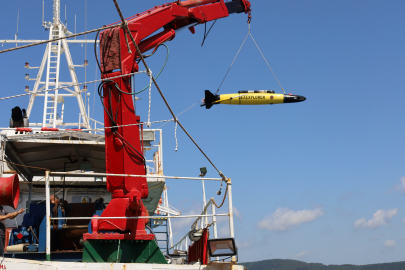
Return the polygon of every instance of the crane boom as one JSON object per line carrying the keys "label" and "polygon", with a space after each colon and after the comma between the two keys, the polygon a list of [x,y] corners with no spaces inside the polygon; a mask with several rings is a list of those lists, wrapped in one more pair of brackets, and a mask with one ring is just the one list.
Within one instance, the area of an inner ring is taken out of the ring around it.
{"label": "crane boom", "polygon": [[[145,157],[140,142],[140,132],[139,125],[140,117],[135,114],[131,93],[130,75],[112,79],[103,83],[103,93],[104,119],[105,127],[115,127],[105,129],[106,174],[123,174],[146,175]],[[187,26],[193,34],[195,25],[204,23],[226,17],[233,13],[250,12],[250,2],[246,0],[234,0],[226,3],[222,0],[188,0],[183,2],[178,1],[157,6],[126,19],[130,33],[142,53],[155,48],[161,44],[174,38],[178,29]],[[121,26],[100,32],[100,66],[103,79],[137,72],[139,68],[137,62],[138,56],[134,45]],[[107,176],[107,190],[112,193],[112,199],[100,217],[121,217],[144,216],[149,215],[141,200],[148,198],[148,188],[146,178],[139,178],[135,180],[129,177],[115,176]],[[147,219],[107,219],[91,220],[92,234],[85,234],[84,239],[110,240],[114,239],[137,240],[153,240],[155,235],[146,233],[145,226],[148,221]],[[115,234],[103,234],[104,231],[115,232]],[[157,33],[160,28],[164,29]]]}

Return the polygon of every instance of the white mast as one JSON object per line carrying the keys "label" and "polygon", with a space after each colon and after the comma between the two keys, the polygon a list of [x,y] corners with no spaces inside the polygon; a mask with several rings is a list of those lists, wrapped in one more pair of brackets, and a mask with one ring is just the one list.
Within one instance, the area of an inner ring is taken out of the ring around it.
{"label": "white mast", "polygon": [[[81,93],[88,90],[86,86],[82,91],[79,86],[71,86],[78,83],[75,67],[83,67],[87,66],[87,61],[82,65],[74,65],[69,48],[68,43],[94,43],[94,41],[80,40],[69,40],[63,39],[56,42],[48,43],[40,66],[31,68],[27,62],[25,67],[29,69],[39,69],[36,78],[30,79],[28,74],[26,74],[26,80],[35,80],[34,88],[31,92],[30,99],[27,109],[27,116],[30,117],[35,99],[38,96],[45,97],[42,123],[30,123],[30,126],[38,126],[55,128],[59,126],[81,126],[78,128],[91,128],[86,110]],[[53,9],[53,22],[47,22],[43,21],[43,26],[49,30],[49,40],[64,37],[72,34],[60,20],[60,0],[54,0]],[[80,112],[79,123],[65,123],[63,118],[64,114],[64,103],[66,97],[73,97],[77,99]],[[65,53],[66,61],[70,75],[72,81],[64,82],[60,81],[61,54]],[[57,88],[63,87],[63,88],[55,91],[51,91],[39,94],[37,92],[41,90]],[[33,43],[33,40],[13,40],[14,43]],[[11,40],[0,40],[0,43],[9,43]],[[41,81],[45,70],[45,81]],[[57,105],[62,102],[62,106]]]}

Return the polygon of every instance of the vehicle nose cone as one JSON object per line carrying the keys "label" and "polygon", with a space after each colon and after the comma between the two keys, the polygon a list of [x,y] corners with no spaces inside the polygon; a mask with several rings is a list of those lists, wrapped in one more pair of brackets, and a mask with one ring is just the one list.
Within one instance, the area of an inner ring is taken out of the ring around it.
{"label": "vehicle nose cone", "polygon": [[295,95],[291,95],[291,94],[289,95],[284,95],[284,103],[292,103],[305,101],[307,99],[303,96]]}

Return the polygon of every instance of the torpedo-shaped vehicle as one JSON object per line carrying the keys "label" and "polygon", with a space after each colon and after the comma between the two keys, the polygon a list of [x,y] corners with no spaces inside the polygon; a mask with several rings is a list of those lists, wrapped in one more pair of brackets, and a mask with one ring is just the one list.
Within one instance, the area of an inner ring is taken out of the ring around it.
{"label": "torpedo-shaped vehicle", "polygon": [[261,105],[274,104],[289,103],[301,102],[306,100],[306,98],[302,96],[289,94],[277,94],[272,90],[254,90],[240,91],[236,94],[227,94],[217,95],[212,94],[209,90],[205,90],[205,98],[203,103],[205,103],[200,106],[205,106],[207,110],[216,104],[242,105]]}

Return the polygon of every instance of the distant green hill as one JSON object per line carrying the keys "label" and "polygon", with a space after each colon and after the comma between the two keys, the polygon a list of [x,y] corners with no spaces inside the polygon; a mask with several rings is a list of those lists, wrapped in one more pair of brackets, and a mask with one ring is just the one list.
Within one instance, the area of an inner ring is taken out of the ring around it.
{"label": "distant green hill", "polygon": [[377,264],[363,265],[359,266],[355,265],[326,265],[319,263],[307,263],[295,260],[290,260],[275,259],[271,260],[267,260],[255,262],[239,263],[244,266],[249,270],[405,270],[405,262],[400,262]]}

